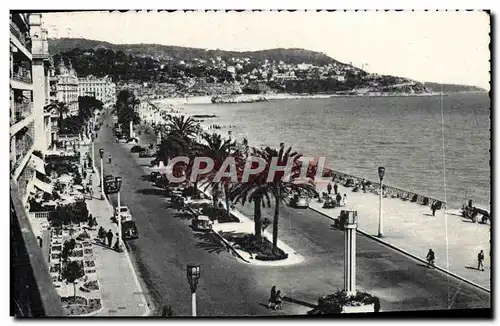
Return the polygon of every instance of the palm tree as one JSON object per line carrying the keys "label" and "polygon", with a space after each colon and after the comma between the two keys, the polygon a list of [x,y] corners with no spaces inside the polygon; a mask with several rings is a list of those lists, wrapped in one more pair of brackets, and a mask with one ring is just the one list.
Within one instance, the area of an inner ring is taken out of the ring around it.
{"label": "palm tree", "polygon": [[74,297],[76,297],[76,282],[77,280],[85,275],[84,270],[82,266],[81,261],[70,261],[68,262],[67,262],[65,267],[62,272],[62,278],[66,280],[68,283],[72,283],[74,288]]}
{"label": "palm tree", "polygon": [[194,120],[190,117],[187,117],[183,115],[181,116],[170,116],[169,120],[167,124],[167,128],[169,128],[170,132],[178,135],[182,137],[193,138],[198,134],[199,130],[199,124]]}
{"label": "palm tree", "polygon": [[48,111],[57,110],[55,111],[59,114],[58,125],[58,129],[61,130],[62,125],[63,115],[69,113],[69,109],[66,103],[56,100],[45,106],[44,109]]}
{"label": "palm tree", "polygon": [[[303,156],[295,152],[291,152],[291,146],[286,151],[283,143],[279,150],[267,148],[255,151],[255,154],[262,158],[266,163],[266,167],[259,177],[251,181],[255,184],[253,187],[257,192],[256,196],[265,196],[269,193],[275,198],[274,207],[273,232],[273,249],[277,248],[279,218],[281,201],[285,201],[291,193],[298,192],[313,196],[317,193],[315,189],[315,185],[311,175],[307,172],[305,180],[299,178],[302,165],[300,158]],[[292,169],[288,175],[283,172],[275,172],[273,180],[267,182],[267,178],[272,165],[271,162],[274,157],[278,158],[277,162],[279,166],[287,166],[290,161]],[[263,175],[266,181],[263,182]],[[248,187],[252,187],[251,183]]]}
{"label": "palm tree", "polygon": [[221,180],[215,180],[217,173],[221,168],[225,160],[229,157],[234,157],[236,161],[239,157],[235,155],[236,153],[237,146],[236,142],[229,139],[224,139],[218,134],[211,134],[205,133],[201,135],[202,143],[197,144],[193,147],[192,156],[198,155],[211,158],[214,162],[214,167],[212,171],[196,180],[196,184],[200,180],[207,180],[213,189],[214,205],[218,205],[215,197],[218,197],[218,191],[221,184],[225,194],[224,193],[228,217],[230,213],[229,196],[229,191],[230,179],[226,178],[221,178]]}
{"label": "palm tree", "polygon": [[131,91],[127,90],[122,90],[117,97],[117,101],[116,105],[117,109],[118,122],[123,126],[128,124],[130,129],[130,139],[132,136],[132,130],[133,124],[136,124],[140,122],[140,118],[138,114],[135,110],[136,105],[140,104],[140,102]]}

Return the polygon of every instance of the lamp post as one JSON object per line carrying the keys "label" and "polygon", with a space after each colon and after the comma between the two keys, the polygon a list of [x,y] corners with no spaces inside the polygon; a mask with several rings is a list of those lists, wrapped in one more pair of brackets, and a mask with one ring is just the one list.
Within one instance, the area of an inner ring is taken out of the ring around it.
{"label": "lamp post", "polygon": [[117,195],[117,205],[118,215],[117,213],[119,239],[118,240],[118,251],[122,251],[122,245],[121,247],[122,239],[122,229],[121,206],[120,193],[122,181],[122,177],[116,177],[115,179],[117,190],[118,190]]}
{"label": "lamp post", "polygon": [[91,168],[93,169],[95,157],[95,150],[94,143],[95,139],[93,133],[91,135],[91,158],[92,164]]}
{"label": "lamp post", "polygon": [[99,150],[101,166],[101,198],[103,201],[105,196],[104,191],[104,178],[103,169],[103,165],[104,149],[102,148],[100,149]]}
{"label": "lamp post", "polygon": [[383,180],[385,173],[385,167],[379,167],[378,169],[378,173],[380,181],[379,196],[379,220],[378,237],[383,237],[383,217],[382,208],[383,188]]}
{"label": "lamp post", "polygon": [[200,276],[200,265],[196,264],[191,264],[187,265],[187,276],[191,291],[192,295],[192,316],[196,317],[197,314],[196,309],[196,292],[197,286]]}

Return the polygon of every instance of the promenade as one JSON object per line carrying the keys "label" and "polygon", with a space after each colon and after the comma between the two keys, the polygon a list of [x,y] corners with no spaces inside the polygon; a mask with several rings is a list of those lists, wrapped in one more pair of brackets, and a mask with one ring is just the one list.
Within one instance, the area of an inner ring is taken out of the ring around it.
{"label": "promenade", "polygon": [[[467,279],[487,289],[491,289],[491,261],[489,256],[490,248],[490,225],[475,223],[462,217],[458,210],[438,210],[433,217],[430,207],[395,198],[383,198],[383,236],[382,241],[409,253],[424,260],[430,248],[436,255],[435,265]],[[316,199],[311,200],[309,208],[331,218],[337,218],[342,210],[356,210],[358,214],[358,230],[372,237],[377,237],[378,233],[379,207],[379,196],[373,193],[353,192],[351,188],[347,188],[339,185],[339,191],[342,195],[347,194],[348,201],[346,207],[327,209],[322,208],[323,203],[318,203]],[[485,253],[484,271],[477,270],[477,255],[481,249]],[[317,191],[326,193],[326,184]]]}
{"label": "promenade", "polygon": [[[97,275],[99,282],[102,301],[102,309],[94,316],[145,316],[149,314],[150,310],[141,287],[139,283],[127,252],[118,252],[102,244],[96,239],[93,247],[95,255],[95,260]],[[100,200],[99,174],[95,173],[92,179],[93,196],[90,200],[88,195],[86,201],[89,212],[96,218],[98,225],[92,236],[97,238],[97,229],[102,226],[107,231],[111,229],[115,235],[118,231],[117,224],[111,222],[112,208],[107,200]],[[88,148],[87,146],[82,146],[81,151],[83,157]],[[112,243],[114,245],[117,236],[114,236]],[[90,174],[87,176],[86,183],[89,182]]]}

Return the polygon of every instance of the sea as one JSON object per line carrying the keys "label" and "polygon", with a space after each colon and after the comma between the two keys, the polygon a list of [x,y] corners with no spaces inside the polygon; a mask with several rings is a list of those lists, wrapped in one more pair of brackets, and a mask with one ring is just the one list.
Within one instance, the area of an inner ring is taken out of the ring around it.
{"label": "sea", "polygon": [[217,117],[202,119],[204,125],[221,125],[220,133],[226,134],[230,131],[233,138],[247,138],[250,145],[278,147],[281,142],[306,156],[315,157],[326,157],[329,168],[373,181],[378,181],[377,167],[382,166],[386,168],[384,184],[445,201],[449,208],[458,208],[467,200],[472,199],[475,205],[490,209],[491,185],[491,164],[490,99],[487,93],[457,93],[440,96],[362,97],[343,97],[315,99],[273,100],[263,102],[232,104],[186,104],[178,106],[184,113],[213,115]]}

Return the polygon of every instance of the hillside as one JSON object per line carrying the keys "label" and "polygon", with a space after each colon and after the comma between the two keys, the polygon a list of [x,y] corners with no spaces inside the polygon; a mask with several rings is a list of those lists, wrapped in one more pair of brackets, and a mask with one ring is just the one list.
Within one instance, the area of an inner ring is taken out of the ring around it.
{"label": "hillside", "polygon": [[96,50],[100,47],[139,56],[148,56],[161,61],[168,61],[172,60],[176,61],[185,60],[190,61],[196,58],[204,60],[208,60],[216,57],[220,57],[224,60],[231,58],[249,58],[260,62],[266,59],[270,61],[283,61],[290,64],[310,63],[319,66],[336,63],[339,62],[322,53],[301,49],[275,49],[255,51],[238,52],[234,51],[214,50],[154,44],[114,44],[106,42],[76,38],[62,38],[60,39],[49,39],[49,50],[51,54],[61,53],[75,48],[84,49],[92,49]]}

